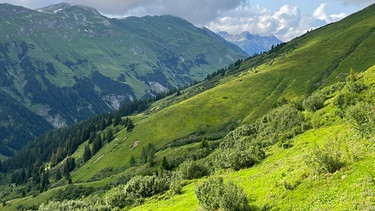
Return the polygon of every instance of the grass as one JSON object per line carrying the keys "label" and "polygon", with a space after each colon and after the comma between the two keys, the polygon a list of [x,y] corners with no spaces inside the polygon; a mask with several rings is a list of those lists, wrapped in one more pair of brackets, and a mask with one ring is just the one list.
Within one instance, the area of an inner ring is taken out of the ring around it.
{"label": "grass", "polygon": [[[292,101],[303,98],[323,84],[331,83],[325,80],[336,71],[336,75],[340,73],[345,77],[350,69],[341,69],[340,65],[335,70],[329,70],[335,61],[340,60],[339,64],[349,61],[368,50],[361,42],[352,53],[346,53],[351,49],[354,41],[369,28],[368,23],[373,20],[374,16],[355,22],[347,19],[336,24],[311,32],[304,36],[293,41],[282,47],[280,56],[270,64],[266,62],[258,67],[258,73],[242,74],[237,76],[223,77],[216,87],[206,90],[206,82],[188,89],[187,92],[194,92],[194,89],[201,89],[205,91],[191,97],[187,94],[177,97],[169,97],[156,103],[147,115],[137,121],[136,126],[132,132],[121,131],[117,136],[118,140],[107,145],[92,159],[97,162],[89,162],[80,169],[73,175],[73,179],[79,181],[86,181],[103,170],[109,168],[115,172],[119,172],[129,167],[128,162],[131,155],[139,159],[142,148],[151,142],[159,148],[172,141],[186,137],[192,134],[204,134],[223,130],[231,124],[238,124],[242,122],[249,123],[268,112],[276,101],[283,96]],[[252,59],[245,61],[239,69],[247,70],[251,68]],[[135,141],[139,141],[139,145],[135,149],[130,148]],[[370,61],[374,55],[369,54],[366,58]],[[371,37],[362,41],[369,44]],[[370,62],[362,62],[362,66],[367,66]],[[342,80],[345,78],[339,78],[335,80]]]}
{"label": "grass", "polygon": [[[138,168],[128,168],[131,155],[139,159],[143,147],[152,142],[159,150],[172,141],[195,135],[196,136],[225,131],[233,124],[250,123],[272,109],[274,103],[283,96],[290,101],[302,99],[316,90],[336,81],[345,80],[349,65],[358,65],[360,71],[371,66],[375,58],[368,46],[373,46],[373,36],[361,37],[372,25],[375,17],[366,10],[360,15],[355,15],[340,22],[309,33],[281,47],[280,52],[272,52],[243,62],[237,73],[234,69],[232,75],[222,78],[218,77],[216,82],[207,81],[184,90],[181,96],[171,96],[153,104],[153,107],[144,114],[132,118],[136,126],[132,132],[122,131],[115,135],[116,139],[105,145],[90,161],[72,173],[73,182],[90,185],[106,185],[116,180],[119,176],[134,173],[150,173],[158,167],[149,168],[145,165]],[[275,145],[267,149],[267,158],[254,167],[236,172],[231,170],[218,172],[213,176],[222,176],[228,181],[232,181],[245,189],[252,205],[260,209],[287,210],[342,210],[349,209],[372,210],[375,199],[372,164],[375,159],[375,147],[371,140],[357,136],[350,124],[344,119],[339,119],[335,114],[335,110],[330,99],[323,109],[315,113],[305,112],[305,115],[317,121],[316,127],[303,134],[299,135],[292,140],[293,147],[286,150]],[[144,205],[134,208],[136,210],[200,210],[199,205],[194,193],[195,187],[206,178],[199,180],[194,180],[184,187],[182,194],[174,196],[165,195],[148,200]],[[346,165],[335,173],[320,173],[307,163],[317,145],[323,147],[327,145],[336,146],[342,153]],[[157,153],[158,162],[164,156],[178,157],[199,146],[197,142],[177,148],[168,148]],[[365,83],[369,85],[374,84],[374,66],[363,74]],[[254,59],[262,59],[262,63],[254,67]],[[81,147],[74,156],[80,157],[82,153]],[[256,73],[251,72],[255,67],[259,71]],[[132,147],[136,141],[140,144],[136,147]],[[95,177],[98,181],[89,183]],[[210,83],[218,83],[213,88]],[[361,55],[367,60],[362,62]],[[277,53],[277,57],[271,57]]]}
{"label": "grass", "polygon": [[[369,140],[362,139],[355,136],[348,136],[346,131],[351,129],[347,124],[340,125],[313,130],[297,137],[293,141],[294,147],[287,149],[283,149],[277,146],[271,147],[267,152],[267,158],[257,166],[236,172],[230,171],[219,172],[214,176],[221,176],[227,181],[231,181],[245,189],[251,204],[261,209],[290,210],[340,210],[353,209],[368,210],[373,209],[373,203],[375,199],[373,188],[375,184],[371,175],[373,171],[371,164],[375,158],[373,154],[374,146]],[[341,137],[341,144],[343,148],[348,147],[350,155],[356,155],[355,162],[348,157],[345,158],[348,164],[341,170],[333,174],[318,174],[309,166],[305,162],[307,156],[310,156],[315,145],[333,144],[332,137]],[[156,199],[151,199],[144,204],[131,210],[197,210],[199,207],[194,191],[197,184],[205,179],[191,181],[190,184],[184,187],[182,194],[170,198],[162,196]]]}

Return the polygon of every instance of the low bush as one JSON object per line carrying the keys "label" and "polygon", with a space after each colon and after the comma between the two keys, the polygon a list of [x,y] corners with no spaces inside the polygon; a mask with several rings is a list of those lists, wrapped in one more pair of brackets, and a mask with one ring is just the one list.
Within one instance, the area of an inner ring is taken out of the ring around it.
{"label": "low bush", "polygon": [[247,199],[246,194],[242,188],[237,186],[231,182],[226,184],[225,185],[222,178],[210,178],[201,184],[196,187],[195,193],[200,205],[207,210],[217,210],[230,211],[234,210],[239,211],[246,211],[251,209],[248,203]]}
{"label": "low bush", "polygon": [[368,135],[373,133],[374,132],[375,122],[375,113],[373,107],[369,103],[363,102],[359,102],[358,104],[351,106],[346,109],[346,116],[352,123],[359,132],[363,135]]}
{"label": "low bush", "polygon": [[341,169],[346,163],[344,160],[342,151],[339,148],[339,144],[335,143],[334,143],[330,145],[326,145],[323,147],[315,146],[313,151],[306,161],[308,165],[312,166],[318,173],[333,173]]}
{"label": "low bush", "polygon": [[166,192],[170,188],[171,178],[168,174],[162,174],[161,175],[143,176],[136,176],[131,179],[126,185],[121,185],[114,188],[107,192],[106,197],[107,206],[108,205],[114,208],[116,207],[120,208],[129,207],[136,205],[142,204],[145,199],[152,196]]}
{"label": "low bush", "polygon": [[309,111],[315,112],[316,111],[324,107],[325,97],[321,94],[315,94],[310,96],[303,101],[303,108]]}
{"label": "low bush", "polygon": [[223,150],[220,151],[217,155],[216,160],[216,164],[221,168],[233,168],[234,170],[238,170],[251,167],[258,163],[265,158],[265,153],[262,148],[258,145],[252,145],[245,146],[238,145],[233,148],[227,148]]}
{"label": "low bush", "polygon": [[203,164],[202,164],[197,161],[193,161],[190,160],[186,161],[180,165],[179,170],[183,179],[193,179],[200,178],[204,176],[208,176],[210,172],[209,173],[209,168]]}

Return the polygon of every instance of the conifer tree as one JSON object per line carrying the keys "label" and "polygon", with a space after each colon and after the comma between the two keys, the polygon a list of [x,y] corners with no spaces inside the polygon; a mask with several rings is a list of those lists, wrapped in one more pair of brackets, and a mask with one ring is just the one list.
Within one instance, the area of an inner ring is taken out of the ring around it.
{"label": "conifer tree", "polygon": [[127,131],[130,132],[132,131],[135,126],[134,125],[131,119],[128,119],[127,127]]}
{"label": "conifer tree", "polygon": [[136,166],[136,164],[137,164],[134,156],[132,155],[129,161],[129,165],[132,167]]}
{"label": "conifer tree", "polygon": [[58,169],[56,173],[56,178],[55,176],[56,181],[59,181],[62,177],[60,169]]}
{"label": "conifer tree", "polygon": [[113,125],[116,126],[120,124],[121,120],[121,116],[118,114],[117,115],[116,114],[113,122]]}
{"label": "conifer tree", "polygon": [[93,142],[92,151],[92,155],[94,155],[100,150],[102,146],[102,142],[101,137],[100,135],[97,135],[94,140]]}
{"label": "conifer tree", "polygon": [[108,143],[112,141],[114,137],[113,130],[112,129],[108,129],[108,130],[107,134],[106,139]]}
{"label": "conifer tree", "polygon": [[89,145],[86,145],[84,150],[83,157],[84,162],[87,162],[91,157],[92,156],[91,151]]}
{"label": "conifer tree", "polygon": [[165,156],[164,156],[162,161],[161,168],[165,170],[171,170],[170,164],[168,162]]}

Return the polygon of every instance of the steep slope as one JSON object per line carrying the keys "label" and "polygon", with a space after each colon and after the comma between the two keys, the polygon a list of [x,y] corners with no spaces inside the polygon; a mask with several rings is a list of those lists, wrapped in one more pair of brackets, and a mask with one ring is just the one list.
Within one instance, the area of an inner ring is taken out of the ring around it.
{"label": "steep slope", "polygon": [[[357,75],[354,80],[329,86],[322,90],[314,92],[312,96],[325,96],[324,106],[314,111],[305,110],[304,113],[311,128],[289,140],[290,147],[282,147],[279,143],[267,148],[267,157],[258,164],[250,168],[245,168],[238,171],[229,170],[220,172],[210,177],[223,177],[226,182],[230,181],[243,188],[250,202],[256,210],[270,209],[274,210],[370,210],[374,208],[374,183],[373,179],[374,169],[372,164],[375,160],[373,142],[372,138],[374,134],[374,100],[368,96],[375,90],[374,84],[375,78],[375,65],[361,74]],[[170,198],[165,194],[166,200],[151,199],[148,203],[131,210],[147,210],[153,208],[153,210],[189,210],[200,209],[201,205],[197,199],[196,189],[208,178],[204,178],[199,180],[191,180],[189,184],[184,187],[181,193]],[[233,134],[229,133],[227,137],[236,133],[238,142],[247,135],[237,127]],[[202,161],[210,162],[211,157]]]}
{"label": "steep slope", "polygon": [[[162,109],[139,117],[136,126],[132,132],[121,131],[118,135],[119,142],[111,144],[107,150],[108,154],[94,163],[88,163],[72,177],[85,182],[104,168],[112,167],[114,170],[126,168],[127,163],[113,162],[118,158],[129,160],[132,154],[140,154],[141,148],[152,142],[159,148],[163,148],[169,143],[195,135],[214,134],[221,130],[229,129],[233,125],[244,123],[251,123],[268,112],[275,104],[284,98],[288,101],[298,101],[311,94],[312,91],[336,81],[342,81],[347,77],[350,67],[354,66],[356,71],[363,71],[370,67],[374,64],[375,54],[367,48],[374,45],[375,39],[373,32],[375,17],[372,12],[375,6],[370,7],[339,22],[309,33],[284,45],[279,46],[269,53],[253,58],[248,59],[238,66],[228,70],[225,74],[235,73],[236,77],[229,75],[225,77],[214,83],[220,83],[216,87]],[[205,83],[193,87],[192,93],[197,89],[203,90],[209,87],[210,80]],[[136,149],[129,151],[135,141],[139,141],[139,145]],[[320,51],[326,48],[326,53]],[[334,64],[340,60],[340,65]],[[112,147],[117,148],[112,152]],[[360,54],[361,59],[357,60]],[[121,141],[126,137],[126,141]],[[89,168],[89,172],[85,171]]]}
{"label": "steep slope", "polygon": [[228,41],[240,47],[250,56],[255,55],[253,54],[258,54],[269,51],[272,47],[277,45],[278,44],[282,43],[282,41],[281,41],[274,36],[267,36],[253,35],[248,32],[243,32],[239,34],[235,34],[233,35],[222,31],[218,33],[218,34]]}
{"label": "steep slope", "polygon": [[245,56],[245,52],[239,48],[213,36],[204,29],[198,28],[183,19],[170,16],[131,17],[124,19],[113,19],[105,17],[92,8],[63,3],[36,10],[32,10],[7,4],[0,4],[0,88],[6,96],[0,106],[6,108],[5,102],[14,100],[22,107],[26,116],[35,115],[38,122],[43,121],[40,131],[34,131],[32,124],[17,117],[17,111],[11,107],[7,109],[10,120],[28,133],[20,139],[16,136],[18,129],[3,123],[2,127],[14,132],[1,134],[2,146],[7,144],[11,151],[20,147],[25,143],[51,127],[61,127],[87,118],[94,115],[118,109],[120,104],[130,102],[135,99],[146,98],[173,88],[184,86],[203,78],[217,69]]}
{"label": "steep slope", "polygon": [[[371,165],[373,158],[371,139],[375,120],[373,118],[374,68],[375,54],[370,46],[374,46],[375,4],[338,22],[311,32],[288,43],[277,46],[270,52],[233,63],[227,68],[219,70],[201,83],[154,103],[146,112],[130,117],[136,126],[129,130],[126,126],[109,123],[110,127],[93,130],[96,137],[84,139],[76,151],[62,162],[53,164],[52,159],[43,165],[44,173],[54,182],[46,193],[11,202],[13,206],[36,206],[51,199],[63,200],[57,197],[63,193],[68,194],[73,187],[84,189],[90,187],[114,187],[104,194],[99,191],[86,198],[68,202],[52,202],[44,209],[78,203],[87,206],[131,207],[146,202],[142,210],[158,207],[165,210],[196,209],[199,205],[194,193],[197,183],[193,178],[205,176],[211,173],[215,176],[223,176],[245,188],[248,198],[254,200],[253,205],[260,209],[338,209],[347,206],[365,210],[371,208],[371,204],[366,204],[367,196],[373,201],[373,192],[366,187],[373,183]],[[322,155],[327,149],[323,145],[336,146],[331,140],[343,141],[341,147],[329,151],[328,155],[344,155],[332,158],[335,169],[320,169]],[[73,157],[77,162],[75,169],[68,173],[68,179],[54,179],[57,174]],[[104,146],[85,162],[83,158],[86,147],[95,148],[93,139],[103,139]],[[184,188],[180,191],[164,193],[173,186],[164,187],[160,185],[172,180]],[[153,183],[162,190],[150,189],[151,195],[146,188],[133,188],[140,183],[146,186]],[[168,161],[175,173],[163,173],[160,169],[168,169]],[[349,71],[352,66],[358,73],[367,70],[362,76]],[[40,165],[40,160],[29,161],[33,167]],[[204,172],[200,175],[185,176],[190,172]],[[65,150],[61,148],[54,151],[54,157]],[[76,186],[64,186],[70,179]],[[18,191],[27,190],[27,186],[20,185]],[[32,195],[36,190],[31,190],[25,194]],[[108,135],[111,130],[117,132],[112,136]],[[347,190],[357,188],[355,194]],[[165,194],[160,197],[149,198],[158,194]],[[7,197],[16,191],[9,190]],[[360,171],[361,167],[371,172]],[[363,112],[357,109],[363,108],[368,109]],[[305,161],[304,156],[312,158]],[[136,174],[151,176],[141,177]],[[137,190],[146,191],[138,194]],[[76,135],[81,137],[81,131]]]}

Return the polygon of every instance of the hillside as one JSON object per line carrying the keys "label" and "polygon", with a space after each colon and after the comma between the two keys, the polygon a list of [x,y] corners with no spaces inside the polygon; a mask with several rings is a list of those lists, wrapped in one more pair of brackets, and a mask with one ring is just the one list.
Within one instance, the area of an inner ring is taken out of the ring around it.
{"label": "hillside", "polygon": [[[7,156],[22,147],[26,143],[50,129],[63,127],[93,116],[118,109],[121,104],[128,103],[136,99],[150,98],[159,93],[186,86],[202,79],[216,70],[241,58],[245,58],[246,53],[236,46],[227,42],[205,29],[198,28],[181,18],[165,16],[130,17],[123,19],[106,18],[93,8],[62,3],[37,10],[33,10],[7,4],[0,4],[0,89],[2,97],[0,105],[2,116],[0,126],[0,153]],[[23,117],[29,117],[41,127],[35,130],[35,124]]]}
{"label": "hillside", "polygon": [[[75,126],[72,130],[51,132],[22,150],[14,159],[4,163],[5,178],[17,185],[13,188],[9,188],[9,182],[4,184],[1,194],[6,201],[3,208],[13,209],[32,208],[43,210],[74,207],[82,209],[95,207],[104,209],[173,210],[217,209],[238,206],[240,210],[254,209],[259,210],[337,210],[350,209],[373,210],[373,164],[374,107],[375,55],[371,47],[375,45],[375,4],[367,8],[340,21],[310,32],[285,44],[280,44],[267,53],[241,60],[208,76],[205,81],[155,102],[145,111],[122,117],[119,122],[114,116],[102,117]],[[48,146],[43,143],[50,143],[65,135],[43,160],[31,156]],[[87,156],[90,149],[92,156]]]}

